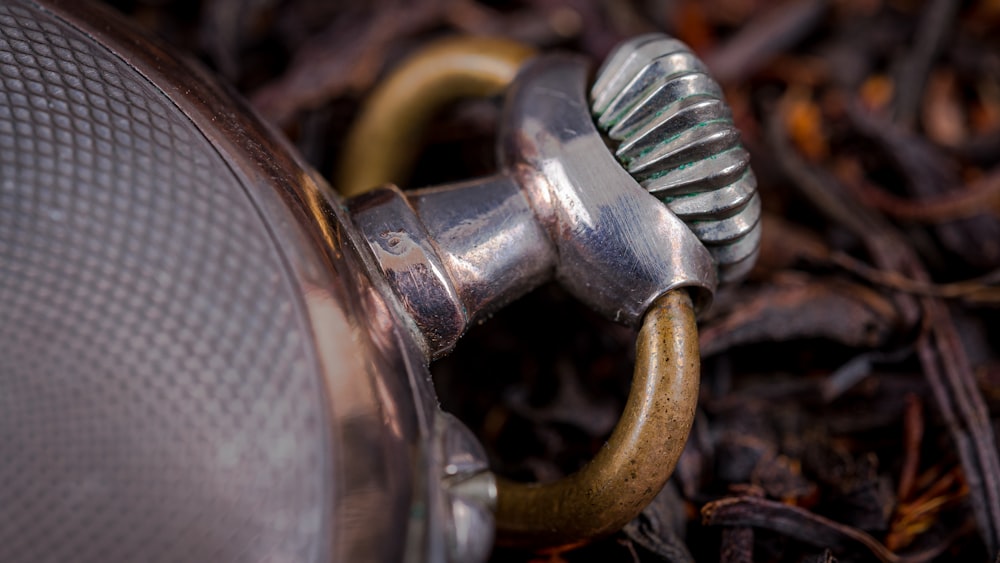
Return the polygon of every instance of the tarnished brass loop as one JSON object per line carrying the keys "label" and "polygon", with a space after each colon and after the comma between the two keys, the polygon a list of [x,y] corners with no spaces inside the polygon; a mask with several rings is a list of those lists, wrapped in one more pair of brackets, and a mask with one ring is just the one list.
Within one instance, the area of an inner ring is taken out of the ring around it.
{"label": "tarnished brass loop", "polygon": [[[635,375],[625,410],[608,443],[589,464],[575,474],[554,483],[527,484],[498,479],[496,509],[497,537],[500,544],[538,547],[573,543],[614,532],[634,517],[659,493],[675,466],[686,441],[696,410],[700,370],[697,329],[692,301],[686,290],[672,290],[657,300],[645,315],[637,341]],[[393,72],[372,96],[350,134],[339,174],[338,187],[345,196],[355,195],[382,184],[400,181],[409,172],[420,133],[434,113],[447,103],[462,97],[496,95],[511,82],[522,63],[534,53],[530,48],[506,40],[467,38],[442,41],[418,53]]]}
{"label": "tarnished brass loop", "polygon": [[447,104],[463,98],[492,96],[501,93],[510,84],[523,62],[535,54],[534,49],[521,43],[501,38],[473,37],[455,37],[441,40],[426,47],[402,63],[375,90],[365,104],[359,117],[349,132],[335,184],[344,196],[349,197],[387,183],[401,183],[410,170],[422,132],[433,115]]}
{"label": "tarnished brass loop", "polygon": [[686,291],[674,290],[660,298],[647,313],[637,339],[636,361],[631,391],[624,411],[608,442],[591,462],[576,473],[553,483],[527,484],[499,479],[496,516],[498,542],[510,545],[533,546],[565,544],[615,532],[637,515],[660,491],[671,474],[684,447],[695,415],[699,387],[700,365],[697,331],[692,304]]}

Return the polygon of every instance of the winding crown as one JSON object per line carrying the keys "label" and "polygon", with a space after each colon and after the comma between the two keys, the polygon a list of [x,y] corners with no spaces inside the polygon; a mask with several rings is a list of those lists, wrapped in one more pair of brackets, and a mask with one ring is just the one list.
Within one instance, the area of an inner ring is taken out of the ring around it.
{"label": "winding crown", "polygon": [[756,191],[756,180],[749,166],[749,155],[742,145],[729,108],[722,98],[722,88],[708,75],[704,64],[681,42],[661,34],[651,34],[635,38],[620,45],[606,60],[591,90],[591,109],[599,127],[611,142],[618,162],[645,188],[664,202],[694,233],[710,252],[716,263],[720,282],[732,282],[744,277],[754,265],[760,242],[760,201]]}

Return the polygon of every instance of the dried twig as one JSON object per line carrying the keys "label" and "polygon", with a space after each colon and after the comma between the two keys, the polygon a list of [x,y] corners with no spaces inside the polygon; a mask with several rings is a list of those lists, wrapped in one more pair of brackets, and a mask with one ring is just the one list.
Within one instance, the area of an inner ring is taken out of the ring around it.
{"label": "dried twig", "polygon": [[912,128],[915,123],[929,73],[935,59],[942,48],[947,35],[951,32],[961,3],[957,0],[933,0],[924,13],[915,37],[913,48],[900,67],[895,108],[897,121],[908,128]]}
{"label": "dried twig", "polygon": [[804,509],[752,496],[740,496],[726,498],[706,504],[702,509],[702,517],[704,525],[723,526],[748,526],[772,530],[817,547],[834,547],[844,551],[863,549],[884,563],[918,563],[932,560],[944,546],[934,550],[908,556],[901,556],[893,553],[869,534],[833,521]]}
{"label": "dried twig", "polygon": [[751,21],[733,38],[705,56],[705,62],[719,81],[724,84],[741,82],[764,66],[776,55],[794,45],[808,35],[813,28],[822,22],[830,4],[827,0],[789,0],[771,8]]}
{"label": "dried twig", "polygon": [[984,177],[964,188],[950,191],[939,195],[913,199],[900,197],[869,184],[864,190],[856,193],[860,200],[886,214],[900,219],[933,223],[971,217],[985,213],[1000,213],[1000,168],[988,172]]}

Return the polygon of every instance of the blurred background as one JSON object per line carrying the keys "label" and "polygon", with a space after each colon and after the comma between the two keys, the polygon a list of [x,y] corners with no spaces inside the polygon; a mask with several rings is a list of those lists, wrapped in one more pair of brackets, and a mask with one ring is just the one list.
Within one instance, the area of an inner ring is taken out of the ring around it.
{"label": "blurred background", "polygon": [[[758,178],[765,211],[762,256],[747,283],[721,291],[701,324],[703,380],[699,412],[692,435],[674,477],[655,503],[619,534],[591,544],[542,553],[497,550],[494,561],[872,561],[993,561],[1000,548],[1000,460],[996,441],[1000,394],[1000,288],[1000,1],[906,0],[633,0],[369,0],[364,2],[307,0],[111,0],[112,4],[231,83],[329,179],[360,102],[393,66],[432,39],[457,34],[505,36],[539,47],[580,52],[598,63],[622,38],[657,30],[682,38],[705,60],[725,90]],[[454,354],[432,366],[442,404],[476,431],[500,473],[523,480],[551,480],[579,468],[600,448],[620,414],[631,378],[634,333],[592,314],[556,286],[547,286],[509,307],[464,337]],[[500,99],[460,101],[441,113],[426,132],[409,188],[486,175],[494,169],[494,138]]]}

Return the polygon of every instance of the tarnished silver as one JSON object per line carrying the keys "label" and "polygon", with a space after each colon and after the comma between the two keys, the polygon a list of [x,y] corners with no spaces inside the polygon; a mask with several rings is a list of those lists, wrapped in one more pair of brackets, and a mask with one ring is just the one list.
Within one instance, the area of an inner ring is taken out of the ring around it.
{"label": "tarnished silver", "polygon": [[505,171],[515,177],[531,201],[534,212],[557,248],[556,278],[580,300],[613,320],[635,327],[651,303],[669,290],[681,287],[689,288],[698,310],[708,305],[717,284],[711,256],[678,218],[639,185],[616,161],[591,119],[586,98],[587,66],[582,58],[560,55],[539,58],[522,71],[509,92],[500,132],[500,162]]}
{"label": "tarnished silver", "polygon": [[472,323],[479,322],[549,277],[555,260],[554,249],[545,232],[534,219],[529,200],[510,176],[497,175],[472,182],[420,190],[412,194],[409,200],[429,232],[449,272]]}
{"label": "tarnished silver", "polygon": [[[719,85],[709,76],[702,62],[680,41],[652,33],[624,43],[607,59],[590,91],[589,109],[583,96],[586,68],[580,60],[563,56],[544,56],[522,70],[508,94],[499,137],[499,175],[465,184],[402,193],[390,187],[352,203],[356,223],[364,233],[381,269],[420,328],[432,358],[449,351],[467,326],[553,276],[580,299],[612,319],[634,326],[655,298],[674,287],[693,287],[696,307],[709,303],[717,281],[730,282],[742,278],[754,265],[760,242],[760,206],[756,181]],[[610,152],[594,121],[616,147]]]}
{"label": "tarnished silver", "polygon": [[553,246],[537,221],[522,190],[507,176],[498,175],[474,182],[413,191],[408,197],[394,186],[377,189],[352,199],[348,203],[355,224],[365,237],[383,275],[390,283],[411,315],[429,357],[436,358],[450,351],[469,325],[478,322],[516,298],[550,278],[555,260]]}
{"label": "tarnished silver", "polygon": [[651,193],[659,198],[688,225],[709,250],[717,264],[719,281],[730,282],[742,278],[752,267],[758,251],[760,236],[760,202],[756,194],[756,181],[749,167],[749,156],[740,144],[740,134],[733,124],[730,110],[723,100],[721,87],[706,73],[705,67],[683,43],[660,34],[648,34],[624,43],[614,51],[600,71],[591,91],[591,109],[599,125],[616,147],[614,152],[622,165]]}
{"label": "tarnished silver", "polygon": [[399,296],[418,328],[430,357],[435,357],[450,350],[459,336],[465,329],[468,319],[467,313],[441,257],[438,253],[426,228],[413,211],[404,195],[395,186],[363,194],[350,204],[354,223],[365,237],[379,268],[380,272]]}
{"label": "tarnished silver", "polygon": [[[518,76],[507,97],[499,139],[500,174],[469,183],[402,193],[390,186],[349,201],[355,223],[364,234],[381,269],[420,328],[432,358],[449,350],[468,325],[554,276],[580,300],[614,320],[635,327],[650,304],[667,291],[680,287],[690,288],[700,309],[709,303],[716,284],[714,261],[690,228],[638,183],[615,159],[592,120],[585,95],[587,66],[582,58],[550,54],[529,63]],[[735,236],[742,223],[737,219],[719,223],[705,223],[707,240]]]}

